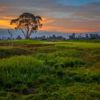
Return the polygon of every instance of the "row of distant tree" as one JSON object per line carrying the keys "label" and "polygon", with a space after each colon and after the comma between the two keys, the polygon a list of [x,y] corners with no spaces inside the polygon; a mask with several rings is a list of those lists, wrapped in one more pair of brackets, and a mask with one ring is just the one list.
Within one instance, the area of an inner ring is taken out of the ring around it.
{"label": "row of distant tree", "polygon": [[7,38],[3,36],[4,37],[0,38],[0,40],[12,40],[10,39],[15,40],[21,40],[23,38],[19,35],[15,38],[11,37],[13,38],[9,37],[7,37]]}
{"label": "row of distant tree", "polygon": [[47,40],[45,39],[50,40],[65,40],[67,39],[61,36],[60,36],[53,35],[48,37],[44,36],[38,37],[37,36],[31,39],[40,40]]}
{"label": "row of distant tree", "polygon": [[[76,37],[75,35],[77,34],[73,33],[74,34],[70,35],[68,39],[72,40],[81,39],[100,39],[100,35],[96,34],[86,34],[85,37],[84,37],[80,35]],[[58,36],[54,35],[47,37],[43,35],[43,36],[38,37],[38,36],[31,38],[29,39],[40,40],[66,40],[66,38],[62,36]],[[16,40],[14,39],[18,40],[21,40],[22,38],[19,34],[15,39],[11,37],[6,38],[4,37],[3,36],[0,40],[12,40],[10,39]]]}
{"label": "row of distant tree", "polygon": [[77,34],[74,33],[68,37],[70,38],[69,39],[73,40],[78,39],[100,39],[100,35],[96,34],[86,34],[85,38],[84,36],[83,38],[81,35],[77,37],[75,35]]}
{"label": "row of distant tree", "polygon": [[[65,40],[67,39],[61,36],[60,36],[53,35],[48,37],[44,36],[38,37],[37,36],[32,38],[29,39],[40,40]],[[0,40],[11,40],[11,37],[5,38],[6,37],[2,37]],[[15,37],[16,40],[21,40],[22,38],[19,34],[16,39]],[[13,38],[12,38],[13,40],[15,39]]]}

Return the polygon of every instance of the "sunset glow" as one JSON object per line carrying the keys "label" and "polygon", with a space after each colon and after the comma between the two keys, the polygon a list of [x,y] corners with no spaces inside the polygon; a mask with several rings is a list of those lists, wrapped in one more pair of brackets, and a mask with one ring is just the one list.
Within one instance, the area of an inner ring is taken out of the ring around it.
{"label": "sunset glow", "polygon": [[40,0],[36,1],[32,0],[26,1],[24,5],[23,4],[21,0],[15,1],[15,0],[11,2],[10,0],[9,2],[6,0],[4,1],[0,1],[0,28],[5,28],[5,29],[9,28],[13,28],[15,27],[10,25],[10,21],[15,18],[18,18],[20,14],[24,13],[25,12],[29,12],[34,14],[35,15],[39,15],[42,17],[42,21],[43,27],[40,29],[39,30],[53,31],[57,32],[76,33],[93,32],[99,32],[100,30],[100,2],[97,0],[90,0],[86,1],[86,0],[83,1],[78,3],[73,0],[71,2],[68,0],[67,1],[65,0],[62,1],[60,0],[51,1],[47,0],[43,0],[43,3],[39,3]]}

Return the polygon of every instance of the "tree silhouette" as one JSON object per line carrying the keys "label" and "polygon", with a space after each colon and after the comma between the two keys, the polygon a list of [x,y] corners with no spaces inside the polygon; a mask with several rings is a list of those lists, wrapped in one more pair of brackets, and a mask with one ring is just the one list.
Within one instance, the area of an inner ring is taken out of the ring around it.
{"label": "tree silhouette", "polygon": [[32,33],[37,32],[38,28],[40,27],[41,29],[42,25],[41,23],[40,25],[40,21],[42,21],[42,18],[39,16],[35,16],[34,14],[28,13],[24,13],[20,15],[19,18],[11,20],[10,24],[13,25],[11,24],[15,24],[16,25],[15,29],[17,30],[21,30],[24,35],[25,39],[29,39],[29,37],[30,37]]}

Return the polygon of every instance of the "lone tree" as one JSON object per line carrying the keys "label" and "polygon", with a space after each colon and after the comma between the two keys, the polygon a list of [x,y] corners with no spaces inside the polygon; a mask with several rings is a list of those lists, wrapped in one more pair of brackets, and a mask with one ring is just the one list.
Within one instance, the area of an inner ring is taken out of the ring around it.
{"label": "lone tree", "polygon": [[34,14],[28,13],[24,13],[20,15],[19,18],[11,20],[10,24],[13,25],[11,24],[15,24],[16,25],[15,29],[17,30],[21,30],[24,35],[25,39],[29,39],[29,37],[30,37],[32,33],[37,32],[38,28],[40,27],[41,29],[42,25],[41,23],[40,25],[40,21],[42,21],[42,18],[39,16],[35,16]]}

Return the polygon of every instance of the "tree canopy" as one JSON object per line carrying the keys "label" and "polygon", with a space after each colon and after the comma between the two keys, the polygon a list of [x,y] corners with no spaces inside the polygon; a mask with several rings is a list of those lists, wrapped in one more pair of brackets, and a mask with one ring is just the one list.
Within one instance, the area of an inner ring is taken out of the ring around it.
{"label": "tree canopy", "polygon": [[32,33],[37,32],[38,28],[40,27],[41,29],[42,25],[40,22],[42,21],[42,18],[39,16],[35,16],[34,14],[28,13],[24,13],[20,15],[19,18],[15,19],[12,19],[10,23],[11,25],[14,24],[16,25],[15,29],[17,30],[21,30],[24,35],[25,39],[29,39],[29,37],[30,37]]}

